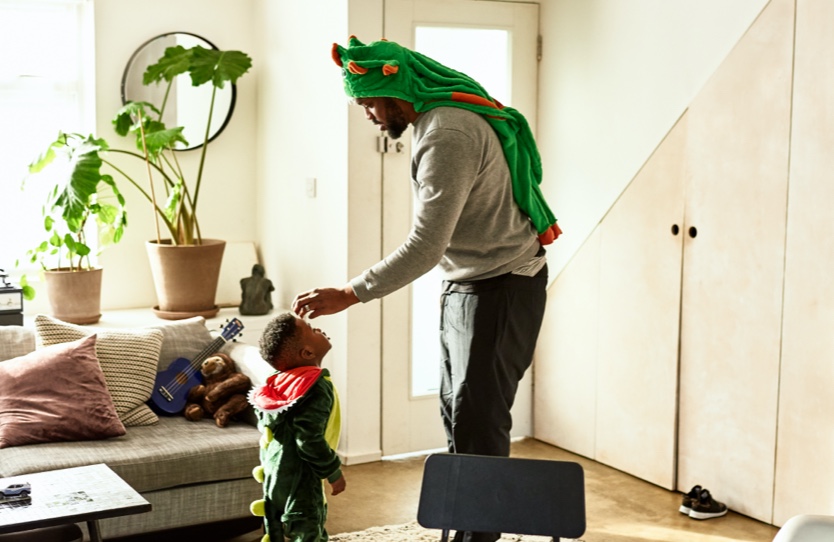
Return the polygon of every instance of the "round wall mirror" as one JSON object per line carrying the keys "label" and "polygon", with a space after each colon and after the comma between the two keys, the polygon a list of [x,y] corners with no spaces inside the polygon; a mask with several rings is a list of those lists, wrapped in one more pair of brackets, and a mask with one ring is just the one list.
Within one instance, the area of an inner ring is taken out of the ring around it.
{"label": "round wall mirror", "polygon": [[[147,67],[157,62],[163,55],[167,48],[179,45],[187,49],[199,45],[207,49],[217,49],[211,42],[199,36],[184,32],[173,32],[160,35],[142,44],[130,58],[122,78],[121,95],[123,104],[129,101],[146,101],[158,107],[162,104],[166,90],[165,84],[157,84],[143,85],[143,75]],[[194,87],[188,74],[180,74],[173,82],[162,120],[168,128],[183,126],[183,137],[188,141],[188,145],[177,143],[177,150],[187,150],[201,147],[204,137],[213,87],[210,83]],[[227,84],[221,89],[217,89],[211,126],[209,130],[209,141],[213,140],[225,128],[233,112],[236,96],[236,87],[232,84]]]}

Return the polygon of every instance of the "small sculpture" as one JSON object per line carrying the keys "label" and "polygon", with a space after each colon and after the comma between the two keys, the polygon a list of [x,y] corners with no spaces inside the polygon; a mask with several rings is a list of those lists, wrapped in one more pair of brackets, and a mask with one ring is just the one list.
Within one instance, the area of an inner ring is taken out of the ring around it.
{"label": "small sculpture", "polygon": [[240,314],[245,315],[263,315],[268,313],[273,309],[273,304],[271,298],[271,292],[275,290],[271,281],[265,277],[265,271],[263,266],[259,264],[255,264],[252,269],[252,276],[241,279],[242,299],[239,309]]}

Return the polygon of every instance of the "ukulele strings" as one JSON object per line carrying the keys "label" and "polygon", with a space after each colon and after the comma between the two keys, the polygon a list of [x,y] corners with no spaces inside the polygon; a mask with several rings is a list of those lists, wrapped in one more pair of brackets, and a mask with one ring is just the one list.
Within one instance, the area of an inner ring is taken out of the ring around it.
{"label": "ukulele strings", "polygon": [[[172,394],[178,392],[199,369],[203,361],[209,357],[213,353],[217,351],[227,340],[225,336],[227,329],[224,329],[221,335],[213,340],[193,361],[189,362],[188,366],[184,371],[180,372],[173,376],[166,387]],[[230,338],[236,335],[236,331],[231,333]],[[183,379],[177,378],[181,375],[185,375]]]}
{"label": "ukulele strings", "polygon": [[[171,378],[166,387],[170,393],[177,393],[191,377],[197,372],[199,367],[205,359],[215,351],[216,345],[219,346],[224,342],[222,337],[218,337],[205,349],[196,357],[191,361],[186,369],[177,373]],[[180,378],[181,374],[185,378]]]}

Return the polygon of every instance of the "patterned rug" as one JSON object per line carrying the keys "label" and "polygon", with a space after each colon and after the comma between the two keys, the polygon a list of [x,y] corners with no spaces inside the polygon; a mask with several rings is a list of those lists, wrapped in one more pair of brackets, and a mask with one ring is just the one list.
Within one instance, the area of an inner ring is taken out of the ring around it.
{"label": "patterned rug", "polygon": [[[441,531],[425,529],[415,522],[400,525],[375,527],[361,531],[331,535],[329,539],[333,542],[439,542],[441,538]],[[504,534],[499,542],[551,542],[553,538],[541,536]],[[573,541],[574,539],[561,538],[559,542],[568,541]],[[574,542],[582,542],[580,539]]]}

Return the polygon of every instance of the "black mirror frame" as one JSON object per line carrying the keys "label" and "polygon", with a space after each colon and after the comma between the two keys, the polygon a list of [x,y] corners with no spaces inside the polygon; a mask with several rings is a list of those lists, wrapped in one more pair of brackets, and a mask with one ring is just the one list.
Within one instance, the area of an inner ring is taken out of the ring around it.
{"label": "black mirror frame", "polygon": [[[157,35],[141,44],[134,52],[129,59],[123,73],[120,87],[121,93],[121,100],[123,105],[127,104],[126,93],[127,76],[133,61],[146,46],[158,39],[173,35],[187,35],[201,40],[207,44],[213,49],[218,49],[211,41],[199,35],[190,32],[174,31]],[[231,97],[228,111],[223,122],[215,133],[208,138],[207,143],[216,139],[218,135],[222,133],[230,121],[235,108],[237,91],[236,90],[236,84],[230,83],[231,89]],[[177,149],[172,149],[178,152],[187,151],[197,149],[203,146],[202,142],[185,148]]]}

